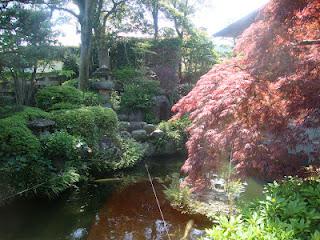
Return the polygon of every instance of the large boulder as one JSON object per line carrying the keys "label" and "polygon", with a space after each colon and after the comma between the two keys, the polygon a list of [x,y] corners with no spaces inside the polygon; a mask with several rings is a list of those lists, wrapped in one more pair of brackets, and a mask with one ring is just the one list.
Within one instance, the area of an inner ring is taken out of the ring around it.
{"label": "large boulder", "polygon": [[132,133],[131,133],[133,138],[137,141],[145,141],[148,137],[147,132],[145,130],[141,129],[137,130],[132,131]]}
{"label": "large boulder", "polygon": [[121,137],[127,139],[132,137],[130,133],[127,131],[121,131],[120,134]]}
{"label": "large boulder", "polygon": [[144,126],[148,124],[145,122],[130,122],[130,125],[128,129],[130,133],[131,132],[135,130],[144,129]]}
{"label": "large boulder", "polygon": [[144,127],[144,131],[145,129],[147,133],[150,134],[154,131],[155,131],[156,127],[155,125],[151,124],[146,124]]}
{"label": "large boulder", "polygon": [[158,129],[154,130],[150,135],[151,137],[155,139],[159,139],[163,137],[164,136],[164,132],[162,130]]}
{"label": "large boulder", "polygon": [[144,115],[143,111],[139,110],[135,110],[137,111],[131,112],[128,114],[128,120],[131,122],[140,122],[144,121]]}
{"label": "large boulder", "polygon": [[124,113],[119,113],[118,116],[119,121],[129,121],[129,117],[128,114]]}

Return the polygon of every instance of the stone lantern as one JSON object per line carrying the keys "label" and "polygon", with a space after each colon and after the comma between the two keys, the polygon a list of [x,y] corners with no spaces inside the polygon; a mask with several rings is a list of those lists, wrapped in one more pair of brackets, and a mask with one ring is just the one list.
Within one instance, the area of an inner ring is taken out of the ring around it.
{"label": "stone lantern", "polygon": [[92,84],[92,88],[98,92],[102,99],[105,107],[111,107],[110,100],[111,94],[114,89],[114,84],[110,76],[110,68],[105,65],[103,65],[97,69],[93,74],[93,78],[94,77],[99,80],[97,81]]}
{"label": "stone lantern", "polygon": [[99,94],[103,101],[103,102],[106,107],[110,107],[110,100],[111,94],[114,88],[114,84],[111,80],[108,80],[104,81],[100,81],[93,83],[93,84],[92,88],[96,90]]}
{"label": "stone lantern", "polygon": [[28,126],[32,131],[35,135],[40,136],[50,134],[48,133],[52,132],[53,128],[54,127],[56,123],[53,121],[52,120],[39,118],[40,119],[35,119],[32,121],[28,122]]}

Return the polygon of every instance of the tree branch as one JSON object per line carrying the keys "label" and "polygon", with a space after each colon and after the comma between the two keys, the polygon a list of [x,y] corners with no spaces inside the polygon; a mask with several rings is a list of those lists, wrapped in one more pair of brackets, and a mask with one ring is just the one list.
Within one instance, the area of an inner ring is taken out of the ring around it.
{"label": "tree branch", "polygon": [[122,0],[118,2],[115,2],[115,0],[112,0],[113,6],[110,10],[106,11],[107,10],[101,12],[105,12],[108,13],[104,16],[103,21],[103,26],[107,25],[106,24],[107,19],[115,12],[116,12],[117,8],[121,5],[125,3],[128,0]]}
{"label": "tree branch", "polygon": [[320,44],[320,39],[317,39],[313,40],[304,40],[300,42],[297,43],[297,45],[307,45]]}
{"label": "tree branch", "polygon": [[51,5],[47,4],[49,5],[47,6],[53,10],[63,11],[68,13],[72,15],[76,18],[78,19],[76,20],[80,20],[79,15],[78,15],[73,11],[69,9],[64,8]]}

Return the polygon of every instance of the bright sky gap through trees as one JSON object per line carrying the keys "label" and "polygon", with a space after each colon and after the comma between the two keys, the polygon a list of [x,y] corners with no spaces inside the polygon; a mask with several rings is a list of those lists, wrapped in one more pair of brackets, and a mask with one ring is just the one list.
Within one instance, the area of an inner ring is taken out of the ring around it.
{"label": "bright sky gap through trees", "polygon": [[[236,20],[265,5],[269,0],[241,0],[243,1],[235,0],[207,0],[206,6],[202,6],[193,18],[193,21],[197,27],[202,27],[207,29],[210,35],[211,35],[225,27]],[[79,45],[80,41],[80,35],[76,32],[80,29],[75,27],[76,21],[73,17],[69,17],[71,18],[65,23],[56,27],[56,29],[62,32],[62,34],[59,38],[59,42],[63,45],[70,46],[75,46]],[[168,25],[169,24],[160,19],[160,27]],[[55,12],[55,17],[59,16],[59,12]]]}

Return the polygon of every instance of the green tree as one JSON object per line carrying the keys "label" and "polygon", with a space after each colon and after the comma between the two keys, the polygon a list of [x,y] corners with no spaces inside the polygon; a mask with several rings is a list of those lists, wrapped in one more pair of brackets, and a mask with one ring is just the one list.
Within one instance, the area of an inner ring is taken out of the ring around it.
{"label": "green tree", "polygon": [[16,102],[19,104],[29,104],[32,98],[34,92],[36,76],[40,64],[45,65],[52,59],[54,58],[54,54],[51,54],[51,45],[55,43],[54,38],[55,34],[52,30],[52,26],[50,21],[51,13],[40,8],[31,8],[19,3],[15,3],[2,10],[2,14],[0,16],[0,58],[3,71],[9,72],[14,82],[14,88],[16,95]]}
{"label": "green tree", "polygon": [[181,59],[179,67],[179,76],[181,79],[184,72],[186,80],[191,81],[197,79],[211,68],[213,64],[217,62],[218,57],[214,50],[214,45],[208,36],[205,31],[196,29],[191,22],[191,18],[196,12],[198,6],[205,3],[205,0],[163,0],[161,3],[161,9],[165,14],[167,18],[173,22],[176,34],[182,43],[181,55]]}
{"label": "green tree", "polygon": [[152,15],[153,22],[154,38],[155,40],[158,39],[159,35],[159,17],[160,5],[160,1],[158,0],[142,0],[142,2],[147,8],[151,13]]}
{"label": "green tree", "polygon": [[181,51],[183,70],[185,81],[192,82],[198,79],[210,69],[211,69],[214,64],[217,63],[219,58],[217,53],[215,52],[213,43],[205,31],[193,29],[190,33],[186,33],[184,37]]}
{"label": "green tree", "polygon": [[[80,25],[81,42],[80,51],[79,76],[79,88],[82,90],[86,90],[88,87],[88,83],[90,71],[91,48],[92,42],[92,31],[94,20],[95,13],[98,1],[99,0],[50,0],[46,1],[40,0],[35,2],[44,4],[48,7],[53,11],[56,10],[65,12],[71,15],[76,18]],[[68,6],[67,4],[72,2],[77,5],[79,10],[79,14]]]}

